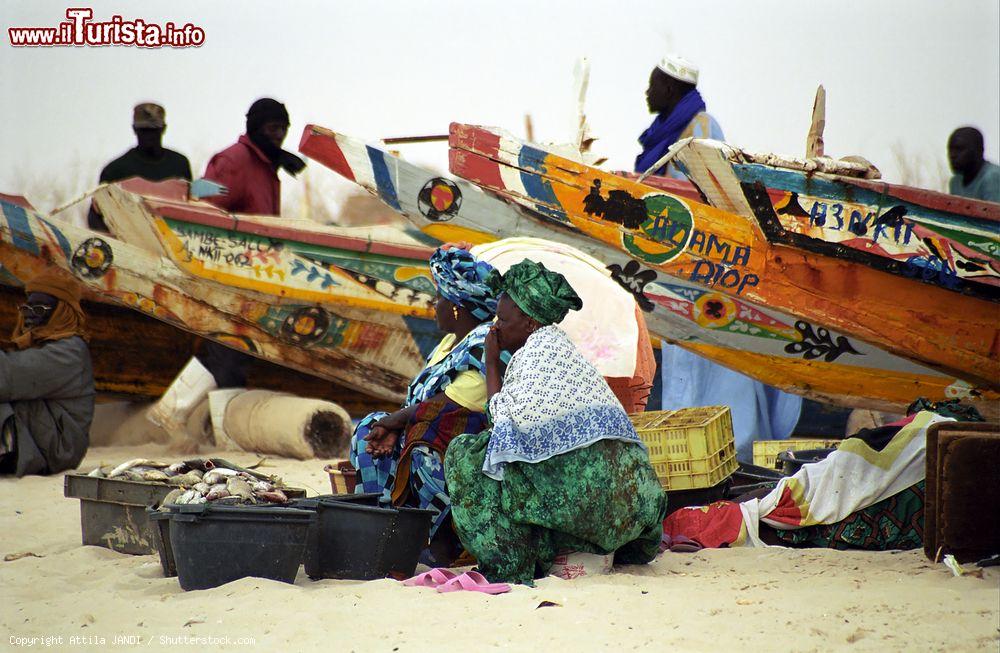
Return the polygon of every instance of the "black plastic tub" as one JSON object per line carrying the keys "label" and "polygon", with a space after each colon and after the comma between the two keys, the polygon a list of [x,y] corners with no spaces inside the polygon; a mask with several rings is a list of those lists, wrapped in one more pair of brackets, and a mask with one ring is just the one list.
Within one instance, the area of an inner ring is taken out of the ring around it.
{"label": "black plastic tub", "polygon": [[785,451],[778,454],[777,461],[781,464],[782,472],[785,476],[789,476],[793,475],[799,471],[803,465],[818,462],[824,459],[831,453],[837,450],[835,448],[825,448],[821,449],[813,449],[794,451]]}
{"label": "black plastic tub", "polygon": [[169,539],[180,587],[185,590],[208,589],[245,577],[257,577],[293,583],[302,560],[310,524],[316,520],[316,512],[287,507],[232,506],[198,504],[194,505],[168,505],[166,511],[150,512],[153,521],[170,521]]}
{"label": "black plastic tub", "polygon": [[667,491],[667,511],[668,515],[683,507],[708,505],[724,498],[731,483],[731,476],[714,486],[703,488],[685,490]]}
{"label": "black plastic tub", "polygon": [[67,474],[64,478],[64,497],[80,499],[82,544],[100,546],[122,553],[137,555],[147,555],[156,552],[154,527],[147,518],[146,506],[159,502],[176,487],[159,483],[146,483],[94,477],[76,474]]}
{"label": "black plastic tub", "polygon": [[305,572],[311,579],[325,578],[367,580],[389,577],[405,578],[413,575],[420,552],[427,544],[433,511],[410,508],[378,508],[378,495],[362,495],[354,494],[312,498],[298,501],[295,505],[316,511],[317,520],[309,532],[304,560]]}
{"label": "black plastic tub", "polygon": [[177,577],[176,565],[169,539],[170,529],[170,518],[157,518],[156,513],[160,512],[154,504],[146,508],[146,514],[149,521],[152,539],[160,559],[162,569],[165,577]]}

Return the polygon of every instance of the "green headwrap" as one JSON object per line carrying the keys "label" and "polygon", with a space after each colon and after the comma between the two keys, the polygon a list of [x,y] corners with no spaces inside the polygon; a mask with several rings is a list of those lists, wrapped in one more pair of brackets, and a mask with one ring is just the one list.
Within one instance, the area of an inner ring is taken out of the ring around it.
{"label": "green headwrap", "polygon": [[561,322],[570,310],[581,310],[583,302],[563,275],[549,270],[542,264],[525,259],[514,265],[501,277],[497,273],[491,277],[490,282],[495,285],[496,289],[508,295],[524,313],[544,326]]}

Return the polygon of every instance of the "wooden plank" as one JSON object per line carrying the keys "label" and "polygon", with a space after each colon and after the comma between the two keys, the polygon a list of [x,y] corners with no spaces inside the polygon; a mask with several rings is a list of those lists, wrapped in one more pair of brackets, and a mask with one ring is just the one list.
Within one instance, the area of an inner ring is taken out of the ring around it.
{"label": "wooden plank", "polygon": [[856,262],[821,256],[796,248],[770,244],[755,220],[696,203],[566,159],[491,130],[458,124],[452,127],[452,171],[478,182],[487,167],[499,170],[505,184],[490,187],[523,204],[566,219],[586,235],[613,246],[675,278],[684,279],[733,297],[792,314],[824,329],[840,331],[920,363],[995,389],[1000,387],[1000,362],[997,350],[999,339],[996,305],[876,270]]}
{"label": "wooden plank", "polygon": [[[587,237],[567,222],[520,209],[482,193],[475,185],[418,167],[351,137],[310,125],[303,134],[304,152],[349,179],[357,181],[374,195],[394,197],[398,210],[422,230],[445,240],[461,240],[474,233],[473,243],[513,236],[533,236],[568,244],[605,262],[614,276],[643,306],[650,332],[732,368],[789,391],[845,405],[900,410],[911,400],[911,393],[943,398],[976,391],[955,378],[910,362],[835,331],[824,331],[832,343],[846,342],[851,349],[838,354],[804,358],[815,351],[803,345],[807,331],[814,343],[819,327],[794,316],[741,299],[735,299],[695,283],[671,277],[609,245]],[[438,183],[454,189],[450,196],[462,198],[454,211],[433,213],[420,209],[419,192]],[[389,172],[382,183],[392,183],[391,189],[380,189],[372,172],[372,156]],[[451,156],[474,166],[481,160],[465,152],[452,150]],[[478,134],[471,136],[499,151],[499,138]],[[484,166],[480,172],[503,183],[497,167]],[[509,177],[520,175],[506,170]]]}

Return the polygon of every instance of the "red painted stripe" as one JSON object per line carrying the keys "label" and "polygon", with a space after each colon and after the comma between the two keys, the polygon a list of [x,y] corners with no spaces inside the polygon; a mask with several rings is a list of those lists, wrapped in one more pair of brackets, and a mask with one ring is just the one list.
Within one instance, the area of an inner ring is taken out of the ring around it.
{"label": "red painted stripe", "polygon": [[335,138],[335,132],[325,128],[310,124],[305,127],[299,144],[299,151],[310,158],[315,160],[351,181],[356,181],[354,174]]}
{"label": "red painted stripe", "polygon": [[187,204],[170,203],[147,199],[147,204],[154,213],[166,218],[280,240],[305,243],[342,250],[376,254],[416,260],[428,260],[433,251],[431,247],[401,245],[372,241],[365,238],[356,238],[333,234],[319,233],[275,225],[269,225],[246,221],[218,209]]}
{"label": "red painted stripe", "polygon": [[1000,222],[1000,203],[989,202],[961,197],[939,192],[899,185],[889,184],[884,182],[849,178],[839,178],[837,180],[882,194],[886,194],[901,200],[933,209],[993,221]]}
{"label": "red painted stripe", "polygon": [[454,149],[459,149],[471,151],[490,158],[495,158],[499,155],[500,141],[500,136],[486,128],[458,123],[451,123],[449,131],[449,148]]}
{"label": "red painted stripe", "polygon": [[472,152],[456,149],[449,149],[449,169],[452,173],[482,186],[497,190],[506,190],[500,172],[499,164],[495,161]]}
{"label": "red painted stripe", "polygon": [[18,195],[11,195],[0,193],[0,200],[19,206],[26,209],[34,211],[36,210],[32,205],[25,197]]}

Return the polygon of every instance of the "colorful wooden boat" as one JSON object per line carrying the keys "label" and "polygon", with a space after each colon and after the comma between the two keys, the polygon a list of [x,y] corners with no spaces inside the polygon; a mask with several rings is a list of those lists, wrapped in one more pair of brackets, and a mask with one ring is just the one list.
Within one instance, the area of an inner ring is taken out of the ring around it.
{"label": "colorful wooden boat", "polygon": [[[95,385],[100,401],[119,400],[146,401],[160,397],[196,350],[202,338],[143,313],[118,304],[100,300],[100,296],[89,292],[82,304],[87,317],[87,325]],[[329,400],[341,404],[351,415],[361,415],[374,410],[392,410],[396,404],[368,396],[346,386],[258,358],[253,358],[248,362],[246,373],[248,386]],[[0,345],[10,345],[7,341],[15,326],[17,315],[16,308],[25,298],[18,278],[0,273]],[[0,243],[0,259],[22,258],[21,268],[29,278],[48,265],[43,259],[23,253],[5,243]]]}
{"label": "colorful wooden boat", "polygon": [[771,240],[754,220],[689,201],[672,194],[556,156],[497,131],[472,126],[452,124],[450,161],[452,171],[522,204],[572,224],[591,237],[618,248],[655,269],[727,295],[793,314],[819,327],[835,329],[917,362],[996,389],[1000,375],[999,337],[996,304],[876,270],[855,261],[826,256]]}
{"label": "colorful wooden boat", "polygon": [[[677,157],[684,165],[692,182],[712,206],[756,220],[770,242],[785,244],[817,254],[861,262],[870,267],[927,283],[933,286],[993,301],[1000,301],[1000,204],[980,201],[879,181],[875,170],[849,161],[847,165],[833,160],[802,160],[750,153],[717,141],[695,140],[680,150]],[[648,177],[647,184],[670,191],[677,181]],[[817,161],[826,163],[826,172],[817,167]]]}
{"label": "colorful wooden boat", "polygon": [[[110,224],[131,239],[132,243],[42,216],[14,202],[3,200],[0,238],[5,244],[0,261],[9,274],[23,279],[31,256],[68,270],[95,294],[173,325],[277,363],[354,388],[370,396],[390,401],[401,401],[408,384],[440,337],[432,321],[420,278],[430,250],[424,246],[387,243],[349,231],[292,228],[278,219],[233,217],[203,203],[182,201],[179,197],[145,197],[117,184],[100,188],[92,197]],[[377,269],[387,275],[398,273],[405,278],[393,284],[358,270]],[[329,261],[354,258],[353,269],[341,268]]]}
{"label": "colorful wooden boat", "polygon": [[[442,240],[485,242],[509,236],[534,236],[568,244],[606,262],[613,277],[631,291],[645,311],[650,332],[777,387],[817,399],[846,405],[900,410],[918,396],[945,398],[960,396],[995,397],[994,393],[892,354],[847,335],[814,324],[790,312],[779,311],[682,278],[669,277],[649,266],[643,258],[588,236],[561,213],[543,208],[542,212],[523,211],[482,191],[474,184],[430,171],[402,160],[377,147],[312,124],[305,128],[299,150],[370,191],[408,218],[420,229]],[[520,182],[521,172],[506,166],[494,169]],[[524,175],[528,185],[537,177]]]}

